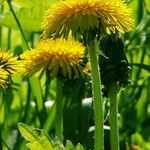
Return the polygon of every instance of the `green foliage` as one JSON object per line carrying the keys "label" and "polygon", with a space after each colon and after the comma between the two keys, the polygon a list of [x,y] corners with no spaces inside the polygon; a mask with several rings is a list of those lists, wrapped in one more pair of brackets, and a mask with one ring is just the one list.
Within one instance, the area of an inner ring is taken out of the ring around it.
{"label": "green foliage", "polygon": [[71,141],[67,140],[66,147],[66,148],[61,144],[59,140],[55,138],[56,139],[51,139],[48,135],[44,130],[40,130],[40,129],[33,128],[25,124],[21,123],[19,123],[18,126],[18,128],[23,137],[28,141],[30,142],[25,145],[30,149],[33,150],[37,149],[38,150],[84,150],[83,146],[81,144],[77,144],[77,146],[74,146]]}
{"label": "green foliage", "polygon": [[[5,92],[0,91],[0,150],[5,150],[9,149],[18,150],[24,150],[26,146],[31,149],[46,149],[50,148],[73,150],[94,149],[94,123],[92,94],[91,90],[92,88],[90,78],[88,77],[84,79],[82,78],[71,81],[64,81],[63,98],[63,129],[64,141],[67,142],[62,144],[57,138],[49,138],[55,135],[55,114],[56,82],[55,80],[47,79],[46,74],[41,78],[32,77],[29,79],[24,79],[18,75],[12,76],[12,81]],[[130,6],[133,10],[133,17],[135,20],[135,27],[132,32],[123,35],[124,50],[131,68],[129,79],[132,82],[127,87],[120,90],[118,94],[119,110],[119,122],[120,142],[121,150],[125,150],[128,144],[130,148],[133,145],[138,145],[143,150],[149,150],[150,144],[150,100],[149,102],[150,96],[150,0],[128,0]],[[34,47],[37,42],[41,39],[41,23],[45,10],[53,3],[58,0],[13,0],[12,3],[14,9],[24,31],[29,46]],[[17,25],[5,0],[0,0],[0,48],[8,49],[16,55],[18,55],[27,49],[26,47]],[[110,150],[109,131],[109,107],[108,98],[104,97],[105,108],[105,114],[104,118],[105,130],[105,149]],[[20,123],[19,126],[19,130],[28,142],[27,145],[17,130],[17,124],[22,121],[30,126]],[[117,63],[115,72],[120,78],[120,68],[118,72],[117,64],[122,68],[122,64],[115,60]],[[115,52],[112,52],[113,58],[117,56],[121,57],[121,55],[116,52],[119,48],[117,48]],[[105,69],[112,69],[113,65],[112,63],[110,66],[106,65]],[[109,72],[107,70],[107,75],[103,76],[109,78]],[[79,143],[83,144],[84,149]],[[109,48],[111,44],[107,44]]]}
{"label": "green foliage", "polygon": [[[42,20],[40,13],[40,11],[38,11],[42,8],[39,6],[37,6],[32,9],[26,8],[22,8],[17,12],[17,16],[20,21],[23,28],[25,30],[37,32],[41,30],[41,18]],[[2,19],[0,21],[0,25],[2,25],[6,26],[10,28],[15,28],[16,30],[17,26],[17,25],[11,13],[12,12],[5,12],[3,15]],[[26,21],[29,20],[31,21]]]}
{"label": "green foliage", "polygon": [[[43,19],[44,14],[47,9],[49,6],[51,4],[57,1],[58,0],[45,0],[41,1],[37,0],[31,0],[33,1],[27,0],[22,1],[18,0],[15,0],[13,4],[15,5],[13,6],[17,6],[16,9],[16,13],[19,20],[23,29],[28,31],[29,32],[34,31],[32,32],[37,32],[41,31],[41,23]],[[0,25],[6,26],[10,28],[14,28],[17,29],[18,27],[15,20],[14,19],[12,13],[9,11],[5,11],[0,15],[2,15],[0,21]],[[2,0],[1,0],[2,2],[4,1]],[[19,5],[19,10],[18,8]]]}
{"label": "green foliage", "polygon": [[77,144],[76,146],[73,145],[71,141],[67,140],[66,146],[65,150],[84,150],[83,146],[81,144]]}
{"label": "green foliage", "polygon": [[31,127],[25,124],[21,123],[19,125],[18,123],[18,128],[20,132],[25,139],[30,142],[31,143],[29,143],[26,145],[29,149],[34,150],[36,149],[39,150],[37,149],[42,150],[60,150],[61,148],[61,147],[57,141],[57,143],[51,140],[50,142],[48,135],[47,135],[44,130],[39,130]]}
{"label": "green foliage", "polygon": [[148,65],[142,64],[138,63],[140,64],[136,63],[132,63],[134,64],[130,64],[136,66],[149,72],[150,72],[150,66]]}

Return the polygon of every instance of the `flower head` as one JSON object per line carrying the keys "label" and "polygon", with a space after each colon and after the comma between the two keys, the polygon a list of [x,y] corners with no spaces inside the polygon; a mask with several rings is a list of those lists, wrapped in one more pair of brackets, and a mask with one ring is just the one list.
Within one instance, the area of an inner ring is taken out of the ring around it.
{"label": "flower head", "polygon": [[43,35],[43,39],[49,37],[53,34],[60,34],[60,35],[69,33],[70,30],[75,31],[79,31],[80,33],[84,33],[85,31],[92,30],[100,31],[109,33],[113,32],[114,33],[116,29],[120,32],[129,31],[131,30],[133,25],[133,21],[131,18],[131,11],[126,5],[124,0],[64,0],[66,1],[61,1],[55,4],[49,8],[45,15],[42,28],[44,29]]}
{"label": "flower head", "polygon": [[70,79],[74,77],[79,77],[80,73],[82,76],[83,70],[83,66],[82,68],[83,63],[84,51],[85,47],[80,43],[75,41],[71,38],[67,40],[60,38],[54,40],[52,39],[48,39],[44,41],[42,41],[37,44],[35,49],[32,49],[25,52],[20,56],[23,61],[25,68],[22,73],[27,76],[30,76],[36,73],[38,75],[42,75],[43,73],[46,69],[50,71],[50,76],[53,78],[57,76],[57,75],[61,75]]}
{"label": "flower head", "polygon": [[17,61],[17,57],[13,57],[13,54],[9,52],[6,52],[0,51],[0,89],[5,89],[7,86],[8,82],[8,78],[12,75],[17,73],[19,68],[19,62]]}
{"label": "flower head", "polygon": [[8,74],[9,76],[8,72],[7,72],[3,69],[0,67],[0,89],[5,89],[7,86],[8,81],[7,83],[8,78]]}

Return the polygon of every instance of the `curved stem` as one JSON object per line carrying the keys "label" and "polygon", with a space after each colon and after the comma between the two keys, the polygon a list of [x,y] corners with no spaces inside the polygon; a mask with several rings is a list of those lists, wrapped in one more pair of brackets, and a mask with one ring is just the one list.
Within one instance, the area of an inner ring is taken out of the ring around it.
{"label": "curved stem", "polygon": [[62,83],[60,79],[58,78],[57,77],[57,80],[56,91],[57,89],[56,94],[56,136],[60,139],[58,140],[62,140],[63,136],[62,134],[63,130],[62,118],[63,114],[62,103]]}
{"label": "curved stem", "polygon": [[7,2],[12,13],[14,17],[14,19],[15,19],[20,31],[23,38],[25,42],[28,49],[29,49],[29,46],[27,40],[23,31],[20,23],[17,17],[12,5],[11,0],[7,0]]}
{"label": "curved stem", "polygon": [[117,97],[117,83],[112,83],[110,87],[110,89],[108,95],[110,99],[110,136],[111,146],[111,150],[119,150],[119,137],[118,122],[118,116],[117,118],[118,112]]}
{"label": "curved stem", "polygon": [[95,126],[95,150],[103,150],[104,148],[104,139],[103,122],[103,106],[101,90],[101,85],[100,72],[98,62],[97,56],[96,55],[95,42],[94,40],[90,42],[88,47],[91,63],[92,78],[93,90],[94,106],[94,110]]}

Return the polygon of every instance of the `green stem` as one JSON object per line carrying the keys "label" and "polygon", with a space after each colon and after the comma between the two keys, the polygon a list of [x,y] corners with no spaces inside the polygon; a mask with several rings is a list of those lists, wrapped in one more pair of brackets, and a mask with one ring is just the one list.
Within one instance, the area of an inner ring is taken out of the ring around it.
{"label": "green stem", "polygon": [[62,103],[62,84],[61,80],[57,78],[57,84],[56,89],[57,87],[56,91],[57,89],[56,94],[56,136],[60,139],[58,140],[62,140],[63,136],[62,135],[63,130],[62,119],[63,114]]}
{"label": "green stem", "polygon": [[15,19],[20,31],[23,38],[25,42],[28,49],[29,49],[29,46],[27,40],[23,31],[20,23],[17,17],[12,5],[11,0],[7,0],[7,2],[12,13],[14,17],[14,19]]}
{"label": "green stem", "polygon": [[2,142],[8,150],[11,150],[11,148],[9,148],[9,147],[3,139],[2,140],[1,138]]}
{"label": "green stem", "polygon": [[2,27],[0,25],[0,47],[2,47]]}
{"label": "green stem", "polygon": [[31,34],[31,48],[34,48],[34,36],[35,38],[33,31]]}
{"label": "green stem", "polygon": [[8,40],[7,49],[10,50],[11,46],[11,29],[8,29]]}
{"label": "green stem", "polygon": [[118,122],[118,116],[117,118],[118,112],[117,97],[117,83],[113,83],[110,85],[110,89],[108,95],[110,99],[110,136],[111,146],[111,150],[119,150],[119,137]]}
{"label": "green stem", "polygon": [[94,107],[94,111],[95,125],[95,150],[103,150],[104,148],[104,139],[103,122],[103,106],[101,90],[101,85],[100,72],[98,62],[97,56],[96,53],[95,42],[94,40],[90,42],[88,47],[91,63],[92,78],[93,88]]}
{"label": "green stem", "polygon": [[26,93],[28,93],[26,102],[25,111],[21,122],[25,122],[26,123],[27,122],[28,114],[30,109],[31,95],[31,89],[30,84],[28,79],[28,92]]}
{"label": "green stem", "polygon": [[[28,93],[27,91],[28,95],[26,101],[25,111],[23,117],[22,116],[21,121],[19,118],[19,122],[29,123],[26,121],[28,121],[28,117],[30,108],[31,96],[31,89],[29,81],[28,82]],[[14,145],[13,149],[18,150],[16,149],[20,149],[21,141],[20,136],[21,136],[19,132],[17,132],[16,143]]]}
{"label": "green stem", "polygon": [[[0,47],[2,47],[2,26],[0,26]],[[2,14],[3,10],[3,4],[0,8],[0,11]]]}
{"label": "green stem", "polygon": [[49,77],[50,71],[48,70],[46,70],[46,84],[45,82],[46,86],[45,91],[45,96],[44,100],[46,101],[49,95],[49,92],[51,80],[50,75]]}

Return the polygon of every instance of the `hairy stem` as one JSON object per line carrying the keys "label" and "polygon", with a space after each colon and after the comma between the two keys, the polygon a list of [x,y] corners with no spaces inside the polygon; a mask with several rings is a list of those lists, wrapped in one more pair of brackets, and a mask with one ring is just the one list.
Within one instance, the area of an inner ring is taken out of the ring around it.
{"label": "hairy stem", "polygon": [[104,148],[104,139],[103,122],[103,106],[101,90],[101,85],[100,72],[99,68],[98,61],[96,53],[95,45],[95,41],[94,40],[90,42],[88,47],[91,63],[92,78],[93,90],[94,107],[94,111],[95,125],[95,150],[103,150]]}
{"label": "hairy stem", "polygon": [[117,116],[118,112],[117,97],[117,83],[112,83],[110,87],[108,95],[109,95],[110,101],[110,136],[111,146],[111,150],[119,150],[119,137],[118,122],[118,118]]}

